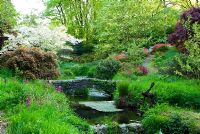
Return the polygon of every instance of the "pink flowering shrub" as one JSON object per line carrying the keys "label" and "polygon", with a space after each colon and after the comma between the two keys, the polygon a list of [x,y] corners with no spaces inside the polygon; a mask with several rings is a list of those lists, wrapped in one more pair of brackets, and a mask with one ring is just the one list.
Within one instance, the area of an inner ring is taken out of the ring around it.
{"label": "pink flowering shrub", "polygon": [[167,48],[173,46],[170,44],[157,44],[153,46],[153,48],[152,52],[155,52],[161,50],[166,50]]}
{"label": "pink flowering shrub", "polygon": [[117,55],[114,57],[116,60],[122,60],[127,58],[128,56],[126,54],[122,53]]}
{"label": "pink flowering shrub", "polygon": [[139,71],[140,72],[145,75],[147,75],[149,71],[148,70],[147,68],[143,66],[140,66],[138,67]]}

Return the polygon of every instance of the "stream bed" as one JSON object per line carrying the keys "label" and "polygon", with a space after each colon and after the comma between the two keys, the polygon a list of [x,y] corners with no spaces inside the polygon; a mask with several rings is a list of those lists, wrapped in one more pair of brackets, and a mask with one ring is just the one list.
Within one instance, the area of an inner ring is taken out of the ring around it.
{"label": "stream bed", "polygon": [[136,112],[130,109],[116,109],[116,111],[114,112],[103,112],[82,104],[83,103],[100,103],[97,105],[101,105],[102,103],[102,106],[97,106],[102,108],[106,107],[106,104],[108,104],[107,108],[111,107],[109,103],[112,102],[110,98],[109,97],[98,95],[101,93],[91,93],[93,94],[97,94],[94,96],[95,95],[91,96],[68,96],[71,102],[71,106],[76,114],[80,117],[84,119],[91,125],[104,124],[110,122],[116,122],[119,124],[127,124],[137,122],[141,120],[141,117],[138,116]]}

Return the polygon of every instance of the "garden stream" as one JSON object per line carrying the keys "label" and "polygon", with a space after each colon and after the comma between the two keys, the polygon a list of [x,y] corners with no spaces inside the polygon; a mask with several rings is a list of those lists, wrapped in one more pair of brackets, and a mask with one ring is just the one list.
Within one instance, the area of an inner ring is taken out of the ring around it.
{"label": "garden stream", "polygon": [[130,109],[117,109],[115,106],[114,101],[112,101],[108,95],[102,92],[98,91],[94,89],[91,89],[88,96],[70,96],[70,99],[72,103],[72,106],[77,115],[86,120],[89,124],[94,125],[101,124],[105,124],[109,122],[116,122],[120,124],[126,124],[138,122],[140,119],[136,112]]}

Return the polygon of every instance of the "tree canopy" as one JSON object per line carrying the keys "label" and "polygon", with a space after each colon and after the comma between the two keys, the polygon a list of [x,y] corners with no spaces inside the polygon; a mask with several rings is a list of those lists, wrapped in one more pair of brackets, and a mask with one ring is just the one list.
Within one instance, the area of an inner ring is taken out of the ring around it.
{"label": "tree canopy", "polygon": [[15,9],[12,3],[11,4],[11,0],[1,0],[0,5],[0,29],[1,29],[6,32],[9,29],[16,24],[16,18],[15,18],[17,14]]}

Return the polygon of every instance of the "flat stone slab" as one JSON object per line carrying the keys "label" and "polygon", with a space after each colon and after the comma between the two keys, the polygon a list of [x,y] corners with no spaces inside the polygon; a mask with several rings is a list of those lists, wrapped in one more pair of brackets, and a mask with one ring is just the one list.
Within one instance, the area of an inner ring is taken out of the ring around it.
{"label": "flat stone slab", "polygon": [[80,102],[78,103],[87,107],[89,107],[95,110],[102,112],[119,112],[124,110],[122,109],[117,109],[114,103],[114,101],[90,101],[86,102]]}

